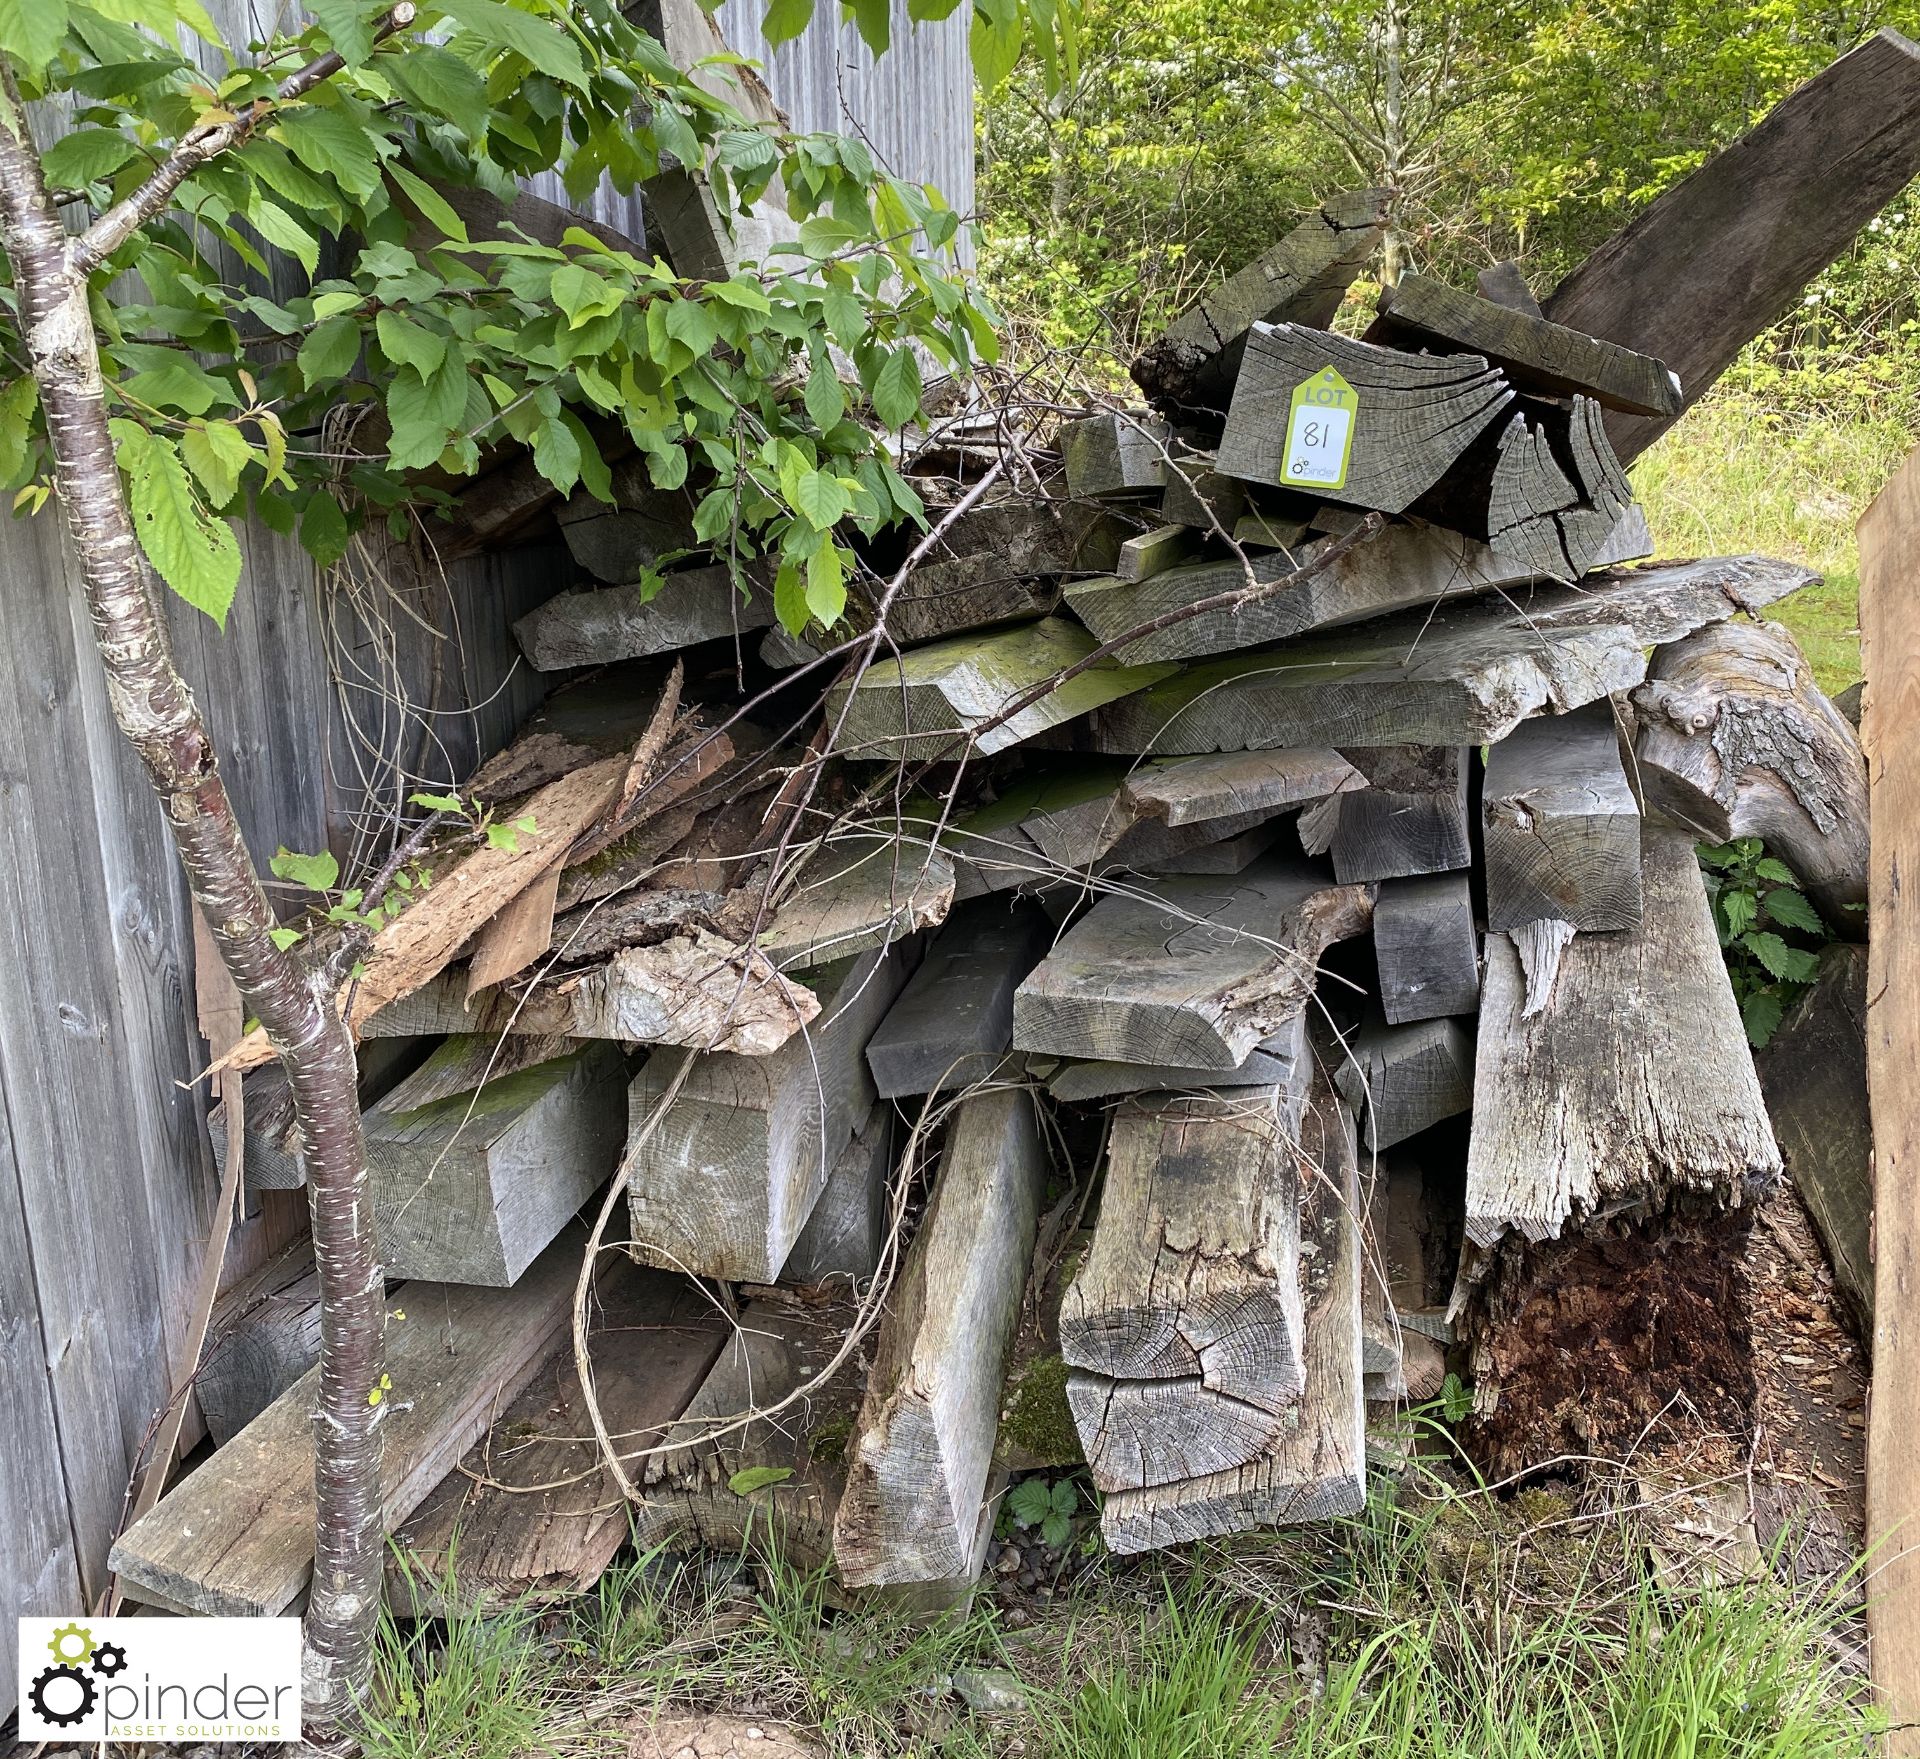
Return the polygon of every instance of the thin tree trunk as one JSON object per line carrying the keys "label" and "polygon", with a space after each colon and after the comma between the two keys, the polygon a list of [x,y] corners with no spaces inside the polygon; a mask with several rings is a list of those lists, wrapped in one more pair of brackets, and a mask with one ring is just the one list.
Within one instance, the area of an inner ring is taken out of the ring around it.
{"label": "thin tree trunk", "polygon": [[1404,241],[1398,220],[1404,189],[1407,149],[1404,115],[1404,58],[1405,18],[1401,0],[1387,0],[1383,15],[1383,70],[1384,98],[1382,115],[1383,181],[1394,192],[1383,249],[1381,278],[1384,286],[1396,285],[1403,271]]}
{"label": "thin tree trunk", "polygon": [[240,833],[208,730],[175,664],[157,584],[138,549],[109,431],[99,355],[83,274],[48,195],[11,70],[4,70],[0,100],[0,232],[12,267],[20,318],[50,437],[57,493],[77,557],[115,719],[147,769],[187,872],[191,892],[249,1009],[267,1032],[287,1069],[305,1151],[322,1316],[321,1399],[315,1422],[317,1521],[315,1574],[306,1625],[305,1700],[309,1721],[330,1729],[347,1720],[370,1672],[370,1638],[380,1594],[378,1423],[385,1407],[368,1402],[381,1371],[384,1288],[371,1233],[352,1041],[320,977],[269,938],[276,919]]}

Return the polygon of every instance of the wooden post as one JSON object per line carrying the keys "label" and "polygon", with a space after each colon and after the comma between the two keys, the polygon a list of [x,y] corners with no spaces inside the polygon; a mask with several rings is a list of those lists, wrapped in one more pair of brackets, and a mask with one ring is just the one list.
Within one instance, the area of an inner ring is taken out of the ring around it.
{"label": "wooden post", "polygon": [[1348,1106],[1364,1125],[1364,1142],[1370,1153],[1386,1149],[1446,1118],[1468,1110],[1473,1104],[1473,1045],[1460,1024],[1453,1019],[1429,1019],[1397,1027],[1375,1020],[1353,1035],[1347,1060],[1338,1067],[1335,1084]]}
{"label": "wooden post", "polygon": [[1381,1004],[1386,1019],[1394,1024],[1475,1013],[1479,999],[1479,937],[1475,925],[1469,876],[1462,872],[1390,880],[1379,887],[1374,916],[1374,937]]}
{"label": "wooden post", "polygon": [[1311,854],[1329,852],[1340,883],[1362,883],[1465,869],[1471,862],[1470,818],[1467,799],[1471,753],[1463,747],[1391,746],[1353,751],[1352,759],[1368,781],[1366,787],[1332,795],[1300,815],[1301,844]]}

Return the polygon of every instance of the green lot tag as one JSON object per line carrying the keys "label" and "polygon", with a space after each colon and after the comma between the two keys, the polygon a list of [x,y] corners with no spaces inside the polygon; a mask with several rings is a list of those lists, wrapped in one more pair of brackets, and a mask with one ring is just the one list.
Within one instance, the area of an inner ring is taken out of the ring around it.
{"label": "green lot tag", "polygon": [[1357,412],[1357,394],[1331,363],[1297,386],[1291,394],[1282,472],[1283,483],[1310,489],[1340,489],[1346,484]]}

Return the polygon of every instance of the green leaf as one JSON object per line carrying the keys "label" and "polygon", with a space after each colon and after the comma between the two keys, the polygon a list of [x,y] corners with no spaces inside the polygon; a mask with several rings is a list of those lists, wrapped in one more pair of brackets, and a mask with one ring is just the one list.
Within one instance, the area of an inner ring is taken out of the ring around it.
{"label": "green leaf", "polygon": [[302,265],[310,279],[317,272],[319,257],[317,239],[277,205],[257,198],[247,209],[246,218],[266,242],[294,257]]}
{"label": "green leaf", "polygon": [[664,490],[678,489],[686,482],[689,470],[688,454],[683,446],[660,446],[649,450],[647,454],[649,477],[655,487]]}
{"label": "green leaf", "polygon": [[270,860],[270,870],[276,877],[306,889],[319,892],[329,891],[337,884],[340,874],[338,861],[331,852],[324,851],[314,854],[306,854],[290,851],[282,845]]}
{"label": "green leaf", "polygon": [[551,278],[550,293],[554,302],[566,316],[571,328],[578,328],[592,319],[618,311],[625,302],[625,291],[593,271],[577,263],[567,263],[556,269]]}
{"label": "green leaf", "polygon": [[825,471],[809,470],[797,476],[790,493],[792,503],[815,531],[824,531],[832,527],[850,508],[850,496],[837,478]]}
{"label": "green leaf", "polygon": [[477,144],[487,135],[490,110],[484,78],[460,57],[438,46],[410,39],[406,52],[385,62],[382,70],[417,107],[446,118]]}
{"label": "green leaf", "polygon": [[119,388],[131,399],[146,405],[176,409],[193,416],[203,415],[217,403],[232,405],[234,395],[226,384],[208,373],[189,357],[181,355],[159,367],[135,373],[121,383]]}
{"label": "green leaf", "polygon": [[57,53],[68,29],[69,11],[67,0],[0,0],[0,48],[37,77]]}
{"label": "green leaf", "polygon": [[1050,1513],[1041,1524],[1041,1538],[1046,1545],[1056,1550],[1065,1545],[1072,1535],[1072,1522],[1068,1516],[1058,1513]]}
{"label": "green leaf", "polygon": [[1757,916],[1757,898],[1752,892],[1730,888],[1723,892],[1719,901],[1721,913],[1728,932],[1731,936],[1739,936],[1752,926]]}
{"label": "green leaf", "polygon": [[709,283],[705,289],[707,296],[739,309],[765,314],[771,311],[771,304],[762,288],[750,279],[735,277],[728,280]]}
{"label": "green leaf", "polygon": [[423,179],[398,164],[389,164],[386,168],[387,175],[396,182],[418,210],[444,237],[462,244],[469,242],[468,232],[459,215],[440,193]]}
{"label": "green leaf", "polygon": [[1071,1479],[1063,1478],[1053,1484],[1051,1496],[1051,1504],[1054,1512],[1070,1516],[1077,1512],[1080,1500],[1078,1488]]}
{"label": "green leaf", "polygon": [[1739,851],[1730,845],[1709,845],[1701,844],[1696,849],[1697,858],[1705,865],[1716,870],[1724,870],[1735,865],[1740,859]]}
{"label": "green leaf", "polygon": [[286,952],[305,938],[303,932],[295,927],[279,926],[268,931],[269,939],[276,948]]}
{"label": "green leaf", "polygon": [[142,156],[136,142],[115,130],[100,128],[82,128],[61,137],[42,156],[43,169],[49,183],[59,188],[77,189],[109,177],[132,159]]}
{"label": "green leaf", "polygon": [[535,432],[533,454],[536,468],[562,495],[570,493],[579,480],[581,456],[579,443],[572,429],[557,415],[543,422]]}
{"label": "green leaf", "polygon": [[180,440],[181,455],[214,506],[224,506],[234,498],[244,471],[257,455],[236,423],[228,421],[200,422],[186,429]]}
{"label": "green leaf", "polygon": [[1802,930],[1815,935],[1825,933],[1825,926],[1815,906],[1800,892],[1781,885],[1768,892],[1764,901],[1764,912],[1768,919],[1782,926]]}
{"label": "green leaf", "polygon": [[831,543],[822,543],[807,560],[806,602],[810,613],[828,628],[837,623],[844,611],[847,597],[843,552]]}
{"label": "green leaf", "polygon": [[764,1489],[768,1489],[785,1483],[793,1477],[793,1469],[769,1466],[746,1467],[734,1473],[728,1480],[728,1488],[733,1495],[744,1498]]}
{"label": "green leaf", "polygon": [[894,350],[875,378],[872,393],[872,402],[876,414],[886,428],[901,429],[919,414],[922,391],[921,373],[918,361],[911,347],[903,345]]}
{"label": "green leaf", "polygon": [[31,449],[33,417],[38,407],[38,388],[31,374],[23,373],[0,390],[0,486],[11,485],[27,466]]}
{"label": "green leaf", "polygon": [[438,0],[440,10],[490,47],[519,54],[541,73],[577,89],[587,88],[586,70],[574,42],[551,24],[493,0]]}
{"label": "green leaf", "polygon": [[317,325],[298,350],[296,361],[307,390],[343,378],[352,371],[359,358],[361,346],[361,326],[349,316],[335,316]]}
{"label": "green leaf", "polygon": [[1807,981],[1818,966],[1813,955],[1791,947],[1778,935],[1764,931],[1745,934],[1741,942],[1759,961],[1772,977],[1785,980]]}
{"label": "green leaf", "polygon": [[374,45],[372,24],[375,4],[385,7],[382,0],[319,0],[305,0],[306,9],[324,30],[331,45],[349,68],[358,67],[371,58]]}
{"label": "green leaf", "polygon": [[332,567],[345,553],[350,539],[350,528],[344,512],[332,495],[323,490],[316,490],[310,497],[300,517],[299,538],[304,549],[323,567]]}
{"label": "green leaf", "polygon": [[276,112],[272,133],[311,171],[332,177],[346,190],[361,197],[371,195],[380,185],[380,161],[373,144],[374,137],[362,121],[341,109],[304,103]]}
{"label": "green leaf", "polygon": [[409,804],[421,806],[432,812],[458,815],[465,811],[463,804],[458,795],[445,795],[423,792],[415,792],[409,796]]}
{"label": "green leaf", "polygon": [[1756,877],[1778,884],[1797,888],[1801,883],[1785,863],[1773,857],[1764,857],[1754,864],[1753,871]]}
{"label": "green leaf", "polygon": [[1012,1488],[1007,1497],[1007,1509],[1018,1525],[1025,1527],[1032,1527],[1044,1521],[1052,1510],[1050,1486],[1042,1478],[1028,1477]]}
{"label": "green leaf", "polygon": [[1753,1049],[1763,1049],[1776,1033],[1784,1015],[1784,1006],[1778,993],[1770,988],[1750,993],[1741,1003],[1742,1026]]}
{"label": "green leaf", "polygon": [[718,330],[711,316],[698,301],[675,299],[666,307],[665,324],[668,335],[681,342],[697,357],[709,354],[718,338]]}
{"label": "green leaf", "polygon": [[445,358],[446,340],[444,336],[426,329],[394,310],[381,310],[376,319],[376,334],[382,350],[394,365],[414,367],[424,378],[437,370]]}
{"label": "green leaf", "polygon": [[139,543],[155,570],[172,590],[223,628],[240,578],[242,558],[234,533],[225,521],[208,515],[197,501],[178,451],[168,441],[126,422],[116,423],[120,466],[126,472],[130,507]]}
{"label": "green leaf", "polygon": [[891,44],[891,0],[850,0],[851,8],[859,35],[876,57],[886,53]]}
{"label": "green leaf", "polygon": [[1018,62],[1022,44],[1022,29],[1017,7],[1008,4],[996,18],[985,15],[976,7],[969,28],[969,49],[975,75],[989,96],[1002,84]]}
{"label": "green leaf", "polygon": [[811,614],[807,600],[805,581],[801,568],[789,560],[777,569],[773,593],[775,615],[789,634],[797,636],[807,627]]}
{"label": "green leaf", "polygon": [[761,35],[771,47],[796,38],[804,32],[813,15],[815,0],[768,0],[761,24]]}
{"label": "green leaf", "polygon": [[804,393],[804,404],[809,417],[823,434],[835,427],[846,410],[845,394],[828,353],[823,349],[815,356]]}

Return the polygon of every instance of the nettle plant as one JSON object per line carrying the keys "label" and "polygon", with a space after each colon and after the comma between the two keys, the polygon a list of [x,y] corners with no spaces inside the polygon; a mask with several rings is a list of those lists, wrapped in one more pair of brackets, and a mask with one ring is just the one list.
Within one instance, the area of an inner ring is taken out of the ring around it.
{"label": "nettle plant", "polygon": [[1767,854],[1761,839],[1750,837],[1698,848],[1716,927],[1749,1041],[1756,1049],[1765,1047],[1778,1029],[1787,1009],[1816,978],[1819,964],[1817,949],[1833,936],[1787,864]]}

